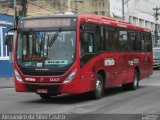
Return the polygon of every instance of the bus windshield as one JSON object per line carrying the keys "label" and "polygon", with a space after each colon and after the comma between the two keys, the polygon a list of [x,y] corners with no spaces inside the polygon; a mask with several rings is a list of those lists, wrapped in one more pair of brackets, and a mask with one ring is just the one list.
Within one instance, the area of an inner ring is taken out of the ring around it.
{"label": "bus windshield", "polygon": [[17,62],[17,64],[21,66],[21,67],[38,68],[36,67],[46,68],[50,68],[65,67],[73,63],[75,59],[75,55],[76,31],[72,30],[68,30],[66,31],[62,30],[54,31],[38,31],[30,30],[26,31],[21,30],[18,34],[17,54],[16,56]]}

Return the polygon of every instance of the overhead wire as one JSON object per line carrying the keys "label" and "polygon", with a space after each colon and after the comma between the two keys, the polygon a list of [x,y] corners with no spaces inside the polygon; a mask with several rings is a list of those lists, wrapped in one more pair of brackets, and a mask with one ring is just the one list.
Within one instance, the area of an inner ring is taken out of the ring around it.
{"label": "overhead wire", "polygon": [[152,1],[146,0],[142,0],[148,2],[149,3],[158,7],[159,7],[160,7],[160,6],[156,6],[158,5],[155,3],[150,2]]}
{"label": "overhead wire", "polygon": [[[143,13],[148,14],[154,16],[154,11],[152,12],[146,12],[135,8],[136,5],[138,1],[137,0],[135,4],[134,2],[134,10],[136,10],[140,12],[135,12],[129,14]],[[149,3],[153,5],[157,5],[156,6],[158,5],[147,0],[142,0]],[[126,2],[131,1],[129,0]],[[153,14],[152,15],[152,13],[153,13]]]}

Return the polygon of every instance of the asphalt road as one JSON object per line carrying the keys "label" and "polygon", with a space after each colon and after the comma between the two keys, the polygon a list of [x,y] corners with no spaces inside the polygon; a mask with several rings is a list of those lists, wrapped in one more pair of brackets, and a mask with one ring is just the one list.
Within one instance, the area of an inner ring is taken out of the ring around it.
{"label": "asphalt road", "polygon": [[[136,118],[135,114],[141,114],[143,115],[147,113],[154,114],[160,114],[160,70],[156,70],[153,75],[148,78],[145,79],[140,82],[140,88],[134,91],[123,91],[120,87],[116,87],[111,89],[107,89],[103,98],[99,100],[92,100],[86,95],[61,95],[53,98],[49,100],[42,100],[38,95],[31,93],[16,93],[13,88],[1,88],[0,91],[0,113],[3,114],[58,114],[81,114],[84,116],[72,116],[74,120],[75,118],[80,120],[89,117],[89,115],[85,116],[84,114],[99,114],[97,115],[92,115],[91,118],[95,118],[99,119],[107,117],[111,119],[112,118],[116,117],[120,119],[119,114],[122,118],[121,119],[125,120],[121,114],[125,114],[126,116],[130,114],[132,115],[127,117],[128,118],[134,119]],[[109,117],[104,114],[112,114]]]}

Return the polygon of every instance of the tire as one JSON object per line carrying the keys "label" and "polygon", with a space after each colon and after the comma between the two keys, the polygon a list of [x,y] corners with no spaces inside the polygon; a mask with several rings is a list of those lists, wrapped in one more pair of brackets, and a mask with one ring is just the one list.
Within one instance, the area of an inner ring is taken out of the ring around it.
{"label": "tire", "polygon": [[134,75],[134,81],[131,83],[127,83],[122,85],[122,89],[125,90],[136,90],[139,86],[139,75],[137,70],[135,70]]}
{"label": "tire", "polygon": [[39,95],[41,98],[46,100],[47,99],[51,99],[51,95],[45,94],[39,94]]}
{"label": "tire", "polygon": [[95,82],[95,90],[91,93],[91,97],[94,99],[99,99],[103,96],[104,90],[104,81],[102,75],[98,74]]}

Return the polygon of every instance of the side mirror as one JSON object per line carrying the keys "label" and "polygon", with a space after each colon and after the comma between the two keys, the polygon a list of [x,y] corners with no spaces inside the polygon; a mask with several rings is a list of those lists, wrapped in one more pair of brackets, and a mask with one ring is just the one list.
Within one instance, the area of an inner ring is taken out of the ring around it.
{"label": "side mirror", "polygon": [[9,33],[6,37],[6,40],[5,45],[9,46],[8,47],[8,51],[11,52],[13,51],[13,35],[9,35]]}
{"label": "side mirror", "polygon": [[9,59],[12,64],[13,62],[13,48],[14,38],[13,40],[14,36],[12,32],[12,34],[9,32],[14,30],[15,32],[16,28],[12,28],[8,30],[7,33],[5,43],[6,46],[7,44],[7,49],[9,53]]}
{"label": "side mirror", "polygon": [[12,64],[13,62],[13,35],[8,35],[10,34],[6,35],[6,40],[5,45],[7,45],[7,49],[9,53],[9,60]]}

